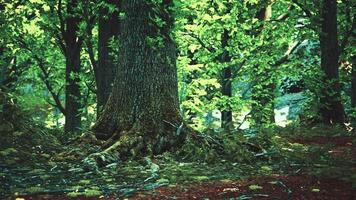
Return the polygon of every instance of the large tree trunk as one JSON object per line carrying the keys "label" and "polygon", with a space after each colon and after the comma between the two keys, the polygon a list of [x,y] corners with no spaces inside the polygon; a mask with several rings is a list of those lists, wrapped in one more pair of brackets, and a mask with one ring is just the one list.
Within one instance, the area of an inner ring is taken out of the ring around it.
{"label": "large tree trunk", "polygon": [[[252,122],[253,120],[252,126],[259,127],[265,124],[275,123],[274,112],[274,102],[275,94],[274,94],[276,86],[275,85],[275,80],[272,73],[269,68],[272,66],[270,66],[264,70],[259,70],[257,65],[254,71],[255,80],[259,82],[252,88],[252,99],[253,101],[251,110]],[[272,10],[271,5],[267,5],[267,6],[259,11],[256,16],[260,21],[263,21],[270,18]],[[253,34],[258,35],[263,30],[263,25]]]}
{"label": "large tree trunk", "polygon": [[114,80],[116,69],[117,67],[114,62],[114,58],[112,50],[109,46],[110,41],[113,37],[117,37],[119,33],[119,8],[118,1],[114,0],[106,0],[105,3],[115,6],[117,10],[111,13],[106,5],[100,9],[99,18],[99,24],[98,57],[98,65],[95,71],[95,75],[97,87],[97,112],[98,116],[99,116],[108,99],[111,92],[112,87]]}
{"label": "large tree trunk", "polygon": [[[120,59],[113,90],[105,107],[100,117],[97,122],[92,128],[98,138],[105,139],[110,138],[107,143],[108,148],[104,151],[114,153],[122,159],[134,156],[152,154],[158,154],[171,149],[181,146],[184,140],[185,133],[181,116],[179,114],[179,108],[176,63],[176,47],[169,34],[173,25],[173,19],[170,14],[171,11],[172,1],[164,1],[160,4],[150,4],[144,0],[122,0],[122,9],[125,14],[122,24],[119,52]],[[158,24],[151,20],[157,16],[166,23]]]}
{"label": "large tree trunk", "polygon": [[77,0],[70,0],[67,5],[67,9],[68,15],[66,19],[66,27],[65,40],[66,48],[65,52],[66,62],[66,88],[65,95],[66,93],[65,108],[65,132],[76,132],[80,130],[81,124],[81,115],[80,111],[81,105],[81,97],[79,81],[80,82],[79,76],[80,70],[80,60],[81,40],[77,37],[79,26],[80,21],[77,13],[75,13],[75,9],[77,5]]}
{"label": "large tree trunk", "polygon": [[338,62],[339,58],[338,50],[337,29],[337,4],[336,0],[324,0],[321,12],[321,30],[319,38],[320,38],[321,58],[321,68],[325,74],[325,86],[322,91],[322,96],[320,99],[320,112],[323,123],[328,124],[343,124],[345,120],[345,116],[344,109],[343,105],[341,101],[341,90],[339,80],[339,75],[338,70],[339,66]]}
{"label": "large tree trunk", "polygon": [[[232,97],[232,71],[231,66],[227,66],[222,70],[221,75],[221,89],[222,95],[226,96],[230,98]],[[227,106],[221,110],[221,127],[225,129],[225,130],[229,130],[231,127],[233,122],[231,106]],[[231,57],[226,49],[227,45],[228,47],[229,35],[228,30],[224,29],[222,36],[221,43],[223,50],[223,52],[220,59],[220,62],[225,64],[231,61]]]}

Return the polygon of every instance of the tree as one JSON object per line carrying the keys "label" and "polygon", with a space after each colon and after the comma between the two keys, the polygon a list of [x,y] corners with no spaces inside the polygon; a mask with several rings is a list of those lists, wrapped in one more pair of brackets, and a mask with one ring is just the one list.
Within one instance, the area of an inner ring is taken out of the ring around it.
{"label": "tree", "polygon": [[[354,109],[356,109],[356,57],[354,54],[352,58],[351,57],[352,64],[351,81],[351,107]],[[356,121],[355,118],[352,120]]]}
{"label": "tree", "polygon": [[186,129],[179,113],[179,107],[176,64],[176,47],[170,35],[174,20],[172,13],[173,0],[166,0],[161,3],[155,3],[155,1],[135,0],[122,0],[122,9],[125,15],[122,24],[119,51],[120,60],[112,92],[98,121],[92,128],[98,138],[103,139],[109,139],[108,146],[111,145],[106,151],[115,151],[121,159],[130,156],[146,154],[158,154],[168,150],[173,149],[182,145],[186,133]]}
{"label": "tree", "polygon": [[[253,70],[254,72],[253,76],[257,78],[254,79],[260,83],[255,85],[252,89],[252,99],[253,101],[251,111],[252,118],[254,125],[259,126],[263,124],[273,123],[275,122],[274,117],[274,99],[275,81],[273,75],[271,71],[271,65],[267,63],[259,63],[257,67],[256,65]],[[264,27],[263,25],[264,21],[270,18],[272,13],[272,9],[271,5],[267,5],[256,13],[256,17],[262,24],[251,34],[258,36],[262,31]]]}
{"label": "tree", "polygon": [[[222,95],[226,96],[230,98],[232,97],[232,77],[233,79],[232,72],[232,67],[230,66],[226,66],[228,67],[223,68],[221,74],[221,89]],[[221,38],[221,47],[223,50],[223,52],[220,57],[220,62],[224,63],[228,63],[231,62],[231,57],[226,49],[228,45],[229,38],[229,34],[228,30],[224,29]],[[231,125],[232,125],[233,121],[231,106],[228,106],[228,108],[223,108],[221,111],[221,127],[225,129],[226,130],[228,130]]]}
{"label": "tree", "polygon": [[[116,66],[114,62],[114,58],[112,50],[109,46],[112,39],[117,37],[119,33],[119,8],[118,1],[112,0],[106,0],[104,6],[100,8],[99,15],[99,28],[98,51],[98,66],[94,67],[95,76],[97,87],[97,111],[98,115],[102,111],[103,107],[107,101],[111,92],[112,87],[114,80],[116,70]],[[112,11],[111,7],[114,7],[114,11]]]}
{"label": "tree", "polygon": [[66,61],[66,79],[65,96],[66,94],[65,107],[66,112],[65,115],[65,132],[75,132],[79,130],[81,126],[81,115],[80,111],[81,105],[80,79],[79,77],[81,62],[80,58],[80,54],[83,38],[78,35],[80,19],[78,13],[76,12],[76,8],[78,5],[78,0],[68,0],[67,5],[67,15],[65,19],[63,19],[61,11],[61,3],[59,3],[58,11],[61,24],[62,33],[64,40],[64,50]]}
{"label": "tree", "polygon": [[0,41],[0,89],[5,90],[7,90],[12,87],[13,84],[16,80],[16,74],[17,69],[16,64],[16,57],[13,56],[11,52],[6,46],[8,42],[8,40],[6,36],[8,35],[7,30],[7,17],[5,13],[5,3],[0,3],[0,21],[5,23],[1,23],[0,28],[0,33],[2,37]]}
{"label": "tree", "polygon": [[337,24],[337,0],[324,0],[322,3],[320,15],[321,15],[321,30],[319,36],[321,52],[321,68],[325,75],[325,82],[324,87],[322,90],[320,101],[321,106],[320,111],[322,122],[328,124],[343,124],[345,121],[345,116],[344,109],[343,105],[341,101],[341,89],[339,81],[339,53],[338,51],[339,47],[338,43]]}

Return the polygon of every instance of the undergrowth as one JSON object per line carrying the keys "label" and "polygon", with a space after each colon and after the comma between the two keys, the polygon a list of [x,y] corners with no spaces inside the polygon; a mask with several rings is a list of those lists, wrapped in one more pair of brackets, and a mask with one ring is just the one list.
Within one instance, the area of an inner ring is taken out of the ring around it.
{"label": "undergrowth", "polygon": [[[35,122],[27,119],[25,114],[18,109],[7,98],[0,113],[1,126],[0,157],[0,180],[3,184],[0,188],[0,195],[26,194],[60,192],[72,197],[83,196],[109,195],[114,193],[118,196],[127,196],[137,191],[144,190],[151,190],[157,187],[198,182],[215,181],[232,181],[257,176],[269,176],[275,174],[281,174],[285,175],[306,173],[321,176],[333,176],[356,183],[356,178],[351,170],[356,162],[348,157],[334,157],[328,153],[334,147],[330,145],[319,146],[302,144],[293,142],[293,138],[310,138],[318,136],[346,136],[355,138],[353,133],[341,128],[330,128],[321,126],[307,127],[290,126],[286,128],[274,127],[257,130],[232,131],[228,133],[224,132],[207,132],[189,136],[181,149],[176,152],[168,152],[161,155],[142,158],[123,162],[112,158],[102,167],[88,167],[88,163],[83,162],[87,156],[101,150],[102,142],[97,140],[90,132],[69,140],[57,139],[62,134],[47,129]],[[3,109],[13,109],[11,115]],[[346,155],[353,155],[351,150]]]}

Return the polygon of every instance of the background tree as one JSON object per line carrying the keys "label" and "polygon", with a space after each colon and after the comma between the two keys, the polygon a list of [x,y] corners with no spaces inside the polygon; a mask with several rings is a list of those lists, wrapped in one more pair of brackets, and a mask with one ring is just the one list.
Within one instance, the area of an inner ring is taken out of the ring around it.
{"label": "background tree", "polygon": [[320,111],[323,122],[327,124],[333,123],[338,124],[343,124],[345,121],[345,116],[344,109],[343,105],[341,101],[341,87],[339,81],[339,48],[337,30],[337,0],[323,0],[321,10],[320,12],[321,16],[321,31],[319,37],[320,37],[321,59],[321,68],[325,74],[325,78],[326,82],[325,87],[322,91],[322,95],[320,99],[321,106]]}
{"label": "background tree", "polygon": [[119,22],[119,5],[118,1],[110,0],[106,0],[100,9],[99,14],[99,19],[98,52],[98,65],[94,68],[95,76],[97,87],[97,113],[99,114],[103,108],[109,97],[114,80],[115,75],[117,66],[115,64],[112,48],[110,46],[111,42],[118,37],[120,27]]}
{"label": "background tree", "polygon": [[79,4],[77,0],[68,0],[67,5],[67,14],[64,18],[61,12],[61,1],[59,1],[58,13],[61,25],[62,32],[64,41],[64,50],[66,61],[66,85],[65,89],[66,93],[65,107],[66,111],[65,118],[65,126],[64,128],[65,132],[74,132],[78,131],[81,127],[81,115],[80,111],[81,107],[81,100],[82,100],[79,82],[80,82],[79,74],[81,69],[81,64],[80,55],[83,39],[79,34],[79,24],[81,20],[77,11],[78,5]]}

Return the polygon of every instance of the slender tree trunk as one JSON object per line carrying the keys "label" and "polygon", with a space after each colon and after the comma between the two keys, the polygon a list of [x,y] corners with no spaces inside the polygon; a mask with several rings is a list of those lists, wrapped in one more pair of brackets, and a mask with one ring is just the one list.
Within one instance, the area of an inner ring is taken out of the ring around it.
{"label": "slender tree trunk", "polygon": [[97,87],[97,113],[99,117],[99,115],[107,101],[111,92],[112,87],[114,80],[116,69],[117,67],[114,62],[114,58],[112,50],[109,46],[110,40],[118,36],[119,32],[119,8],[118,1],[114,0],[106,0],[105,3],[110,4],[115,6],[117,10],[110,13],[108,7],[104,6],[100,9],[99,18],[99,29],[98,52],[98,65],[95,71],[95,75]]}
{"label": "slender tree trunk", "polygon": [[[254,76],[257,77],[258,84],[252,88],[252,101],[253,99],[251,114],[254,126],[259,127],[264,124],[275,123],[274,112],[274,96],[275,98],[274,92],[276,87],[275,84],[275,80],[272,73],[268,68],[261,72],[256,65]],[[256,17],[261,21],[263,21],[270,18],[272,10],[271,9],[271,5],[266,6],[268,7],[262,9],[258,12]],[[263,26],[254,34],[257,35],[263,30]]]}
{"label": "slender tree trunk", "polygon": [[352,72],[351,79],[352,77],[351,84],[351,104],[352,108],[356,108],[356,58],[355,54],[352,58]]}
{"label": "slender tree trunk", "polygon": [[[173,19],[170,14],[172,4],[171,0],[164,1],[160,4],[150,4],[144,0],[122,0],[122,7],[125,17],[122,22],[122,27],[120,37],[120,41],[119,54],[120,58],[118,70],[112,92],[100,117],[97,122],[92,128],[98,138],[104,139],[108,139],[106,152],[113,153],[123,159],[128,157],[151,154],[157,154],[182,146],[186,132],[179,111],[176,63],[176,47],[169,34],[173,25]],[[159,16],[164,22],[163,27],[159,27],[157,23],[151,20]]]}
{"label": "slender tree trunk", "polygon": [[[14,77],[11,77],[12,71],[13,71],[12,68],[11,61],[13,58],[9,55],[8,54],[8,49],[6,48],[6,40],[4,39],[5,41],[2,41],[0,44],[0,89],[4,90],[2,91],[7,91],[12,83],[15,81]],[[5,3],[0,3],[0,12],[4,12],[5,10]],[[1,21],[5,22],[6,18],[4,15],[1,15],[0,18]],[[5,25],[0,25],[0,26],[4,26],[0,28],[6,28]],[[16,56],[14,59],[15,62],[16,58]]]}
{"label": "slender tree trunk", "polygon": [[12,58],[8,55],[5,55],[9,52],[6,52],[6,48],[4,47],[0,47],[0,88],[4,90],[9,90],[13,86],[15,81],[16,81],[15,73],[16,65],[16,57]]}
{"label": "slender tree trunk", "polygon": [[79,76],[80,70],[80,59],[81,41],[78,37],[79,18],[75,11],[77,4],[77,0],[70,0],[67,5],[68,16],[66,19],[66,25],[65,40],[66,48],[65,52],[66,62],[66,88],[65,95],[66,93],[65,108],[66,112],[65,119],[65,132],[77,132],[81,127],[81,116],[80,112],[81,104],[81,97],[79,81],[80,82]]}
{"label": "slender tree trunk", "polygon": [[343,124],[345,120],[345,116],[344,109],[343,105],[341,101],[341,89],[339,81],[339,74],[338,70],[339,66],[338,62],[339,58],[338,50],[337,25],[337,4],[336,0],[324,0],[321,12],[321,29],[320,36],[321,60],[321,68],[325,74],[325,86],[322,91],[322,96],[320,99],[320,112],[323,123],[328,124]]}
{"label": "slender tree trunk", "polygon": [[[222,95],[223,95],[230,98],[232,97],[232,71],[231,66],[227,66],[222,70],[221,75],[221,89]],[[226,107],[228,108],[222,108],[221,113],[221,127],[225,129],[225,130],[229,130],[232,125],[233,121],[232,114],[231,106]],[[226,48],[228,46],[229,36],[228,30],[225,29],[222,35],[222,40],[221,40],[223,51],[222,56],[221,54],[220,62],[225,63],[231,62],[231,58]]]}
{"label": "slender tree trunk", "polygon": [[[351,59],[352,63],[352,67],[351,80],[351,106],[355,111],[356,109],[356,57],[354,54]],[[352,123],[356,125],[356,117],[353,117],[352,122]]]}

